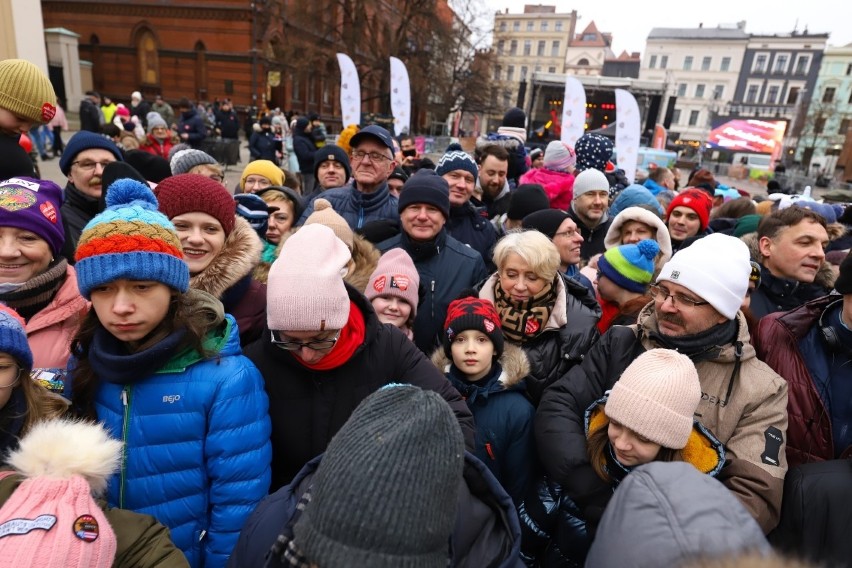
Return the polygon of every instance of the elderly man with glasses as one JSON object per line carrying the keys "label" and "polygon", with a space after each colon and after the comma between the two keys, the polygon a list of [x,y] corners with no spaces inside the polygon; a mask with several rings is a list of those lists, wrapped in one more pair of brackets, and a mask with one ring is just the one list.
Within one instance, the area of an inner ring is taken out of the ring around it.
{"label": "elderly man with glasses", "polygon": [[[387,130],[377,125],[370,125],[361,130],[351,138],[350,144],[352,148],[350,158],[353,180],[350,184],[322,192],[321,196],[330,202],[335,212],[342,216],[354,231],[371,222],[386,219],[395,221],[399,219],[397,198],[390,194],[387,181],[395,167],[393,140]],[[313,213],[313,201],[306,208],[300,219],[300,225]]]}
{"label": "elderly man with glasses", "polygon": [[[650,293],[654,299],[641,311],[636,325],[611,327],[578,365],[545,390],[536,416],[536,436],[541,460],[549,476],[580,506],[584,517],[594,527],[613,492],[611,486],[598,478],[587,459],[584,412],[615,384],[627,366],[644,351],[655,348],[675,349],[691,358],[698,372],[703,397],[694,416],[725,445],[729,459],[717,478],[736,495],[766,533],[778,524],[786,465],[785,447],[787,424],[787,382],[757,358],[740,307],[747,292],[751,270],[748,247],[739,239],[714,233],[677,252],[663,267]],[[637,397],[635,405],[649,404]]]}
{"label": "elderly man with glasses", "polygon": [[284,242],[280,255],[270,270],[267,291],[267,328],[260,338],[246,348],[246,353],[262,374],[269,399],[272,425],[272,492],[288,484],[307,462],[324,451],[331,439],[362,400],[375,391],[391,383],[406,383],[437,392],[448,402],[460,424],[470,448],[473,443],[473,418],[465,402],[443,375],[398,328],[380,323],[370,303],[360,291],[344,282],[340,272],[352,260],[349,248],[325,225],[314,223],[303,226]]}
{"label": "elderly man with glasses", "polygon": [[64,191],[64,202],[61,208],[61,216],[65,234],[65,241],[61,254],[67,259],[69,264],[74,264],[74,253],[84,226],[96,215],[104,210],[102,179],[104,168],[110,163],[123,160],[123,156],[116,144],[104,136],[86,131],[80,131],[69,140],[59,163],[61,173],[67,177],[67,184]]}

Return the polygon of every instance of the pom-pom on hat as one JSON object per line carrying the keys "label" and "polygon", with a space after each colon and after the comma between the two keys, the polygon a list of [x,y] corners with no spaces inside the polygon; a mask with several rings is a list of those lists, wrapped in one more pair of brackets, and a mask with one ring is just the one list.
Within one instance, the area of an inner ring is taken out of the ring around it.
{"label": "pom-pom on hat", "polygon": [[701,399],[701,391],[698,374],[693,363],[688,357],[673,350],[663,349],[652,349],[640,355],[627,368],[611,390],[604,409],[607,417],[621,424],[636,433],[666,448],[681,449],[686,445],[694,423],[694,413]]}
{"label": "pom-pom on hat", "polygon": [[623,289],[633,292],[644,293],[652,279],[655,266],[655,259],[660,249],[656,241],[650,239],[646,239],[634,244],[627,244],[608,249],[598,260],[598,269],[601,274]]}
{"label": "pom-pom on hat", "polygon": [[342,277],[351,258],[350,250],[335,234],[332,229],[322,224],[315,223],[301,228],[285,241],[277,258],[270,269],[267,288],[267,322],[270,330],[281,331],[321,331],[342,329],[349,319],[350,300]]}
{"label": "pom-pom on hat", "polygon": [[677,207],[682,206],[691,209],[698,215],[702,230],[706,229],[709,223],[709,218],[712,207],[712,200],[706,192],[700,189],[694,188],[688,188],[676,196],[671,202],[666,212],[666,221],[668,221],[672,211]]}
{"label": "pom-pom on hat", "polygon": [[419,301],[419,292],[420,278],[413,261],[406,251],[400,248],[393,248],[381,256],[375,269],[371,275],[365,293],[366,298],[371,301],[377,297],[396,297],[409,304],[412,308],[410,316],[411,321],[415,317]]}
{"label": "pom-pom on hat", "polygon": [[7,59],[0,62],[0,108],[6,109],[13,114],[37,124],[47,123],[56,115],[56,97],[52,84],[46,75],[35,64],[23,59]]}
{"label": "pom-pom on hat", "polygon": [[173,155],[170,160],[170,167],[172,175],[186,174],[193,168],[200,165],[217,165],[218,163],[215,158],[200,150],[188,148],[183,150],[180,150]]}
{"label": "pom-pom on hat", "polygon": [[337,237],[352,251],[354,244],[354,233],[349,225],[344,218],[337,213],[329,201],[323,198],[319,198],[314,201],[314,211],[307,218],[302,226],[318,223],[326,226],[332,229]]}
{"label": "pom-pom on hat", "polygon": [[181,174],[167,178],[157,185],[156,194],[159,205],[159,210],[170,219],[183,214],[193,212],[201,212],[210,215],[220,223],[227,237],[233,230],[235,222],[236,204],[229,192],[219,183],[203,175],[197,174]]}
{"label": "pom-pom on hat", "polygon": [[447,314],[444,324],[443,345],[445,354],[452,360],[451,345],[457,335],[464,331],[471,330],[479,331],[487,336],[493,344],[495,357],[499,358],[503,354],[504,340],[499,316],[493,303],[489,300],[479,298],[474,295],[453,300],[447,308]]}
{"label": "pom-pom on hat", "polygon": [[271,161],[267,160],[256,160],[249,163],[243,171],[240,180],[240,187],[245,190],[245,180],[251,175],[258,175],[267,178],[271,183],[271,185],[280,186],[284,184],[284,174],[282,170]]}
{"label": "pom-pom on hat", "polygon": [[27,339],[24,320],[12,309],[3,304],[0,304],[0,352],[6,353],[14,357],[21,365],[25,369],[31,369],[33,365],[33,355]]}
{"label": "pom-pom on hat", "polygon": [[147,186],[135,180],[122,179],[113,183],[107,191],[106,210],[93,218],[83,229],[75,254],[77,280],[81,295],[90,300],[92,288],[120,279],[157,281],[181,292],[186,292],[189,284],[189,270],[184,258],[179,239],[172,223],[157,208],[157,199]]}
{"label": "pom-pom on hat", "polygon": [[32,232],[47,242],[54,256],[59,256],[65,240],[65,235],[60,210],[63,200],[61,188],[53,182],[26,177],[21,177],[0,181],[0,227],[12,227]]}
{"label": "pom-pom on hat", "polygon": [[458,143],[452,143],[447,148],[445,152],[438,162],[435,173],[440,176],[456,170],[461,170],[472,174],[475,181],[478,176],[478,168],[472,157],[466,152],[462,148]]}
{"label": "pom-pom on hat", "polygon": [[571,167],[575,166],[576,162],[576,154],[572,148],[563,142],[555,139],[548,144],[544,153],[544,157],[543,166],[548,169],[560,172],[565,172]]}

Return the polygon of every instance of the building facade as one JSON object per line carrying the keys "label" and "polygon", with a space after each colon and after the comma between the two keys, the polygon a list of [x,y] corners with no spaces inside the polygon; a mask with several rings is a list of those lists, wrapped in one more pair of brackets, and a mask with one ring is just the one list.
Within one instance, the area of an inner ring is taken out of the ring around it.
{"label": "building facade", "polygon": [[578,33],[569,42],[566,54],[565,72],[572,75],[602,75],[605,63],[609,59],[614,59],[615,55],[611,48],[612,38],[611,34],[600,32],[592,20],[582,32]]}

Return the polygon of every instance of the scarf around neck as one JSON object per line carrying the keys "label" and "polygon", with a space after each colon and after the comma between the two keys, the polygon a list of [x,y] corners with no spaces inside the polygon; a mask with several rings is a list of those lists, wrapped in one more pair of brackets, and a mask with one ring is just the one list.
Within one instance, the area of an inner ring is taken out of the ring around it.
{"label": "scarf around neck", "polygon": [[125,344],[110,333],[103,326],[98,326],[89,349],[88,357],[92,369],[100,380],[115,384],[128,384],[151,375],[161,368],[178,353],[187,330],[183,328],[176,330],[151,347],[133,353],[129,352]]}
{"label": "scarf around neck", "polygon": [[366,326],[365,318],[360,310],[354,302],[350,300],[349,318],[346,325],[340,331],[339,338],[329,353],[315,363],[307,363],[294,354],[294,358],[302,365],[313,370],[330,370],[341,366],[346,363],[364,342]]}
{"label": "scarf around neck", "polygon": [[26,322],[44,308],[52,301],[59,289],[65,281],[67,272],[67,262],[66,258],[61,258],[48,267],[46,271],[32,278],[16,289],[0,295],[0,301],[15,309]]}
{"label": "scarf around neck", "polygon": [[699,333],[677,337],[671,337],[665,336],[656,331],[650,333],[649,337],[663,347],[676,350],[696,362],[715,358],[721,350],[722,346],[733,343],[738,335],[737,319],[724,322]]}
{"label": "scarf around neck", "polygon": [[[558,286],[555,279],[544,289],[534,296],[522,302],[514,301],[502,288],[498,279],[495,283],[495,306],[500,317],[503,332],[507,339],[516,343],[524,343],[537,337],[545,328],[556,302]],[[556,278],[561,277],[557,274]]]}

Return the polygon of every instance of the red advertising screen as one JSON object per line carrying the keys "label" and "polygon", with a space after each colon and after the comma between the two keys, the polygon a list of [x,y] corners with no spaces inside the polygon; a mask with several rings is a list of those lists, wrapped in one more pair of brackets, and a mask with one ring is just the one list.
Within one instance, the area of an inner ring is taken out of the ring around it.
{"label": "red advertising screen", "polygon": [[783,120],[734,119],[724,120],[719,124],[714,126],[709,135],[707,142],[713,147],[732,151],[751,152],[769,154],[777,154],[781,149],[787,122]]}

